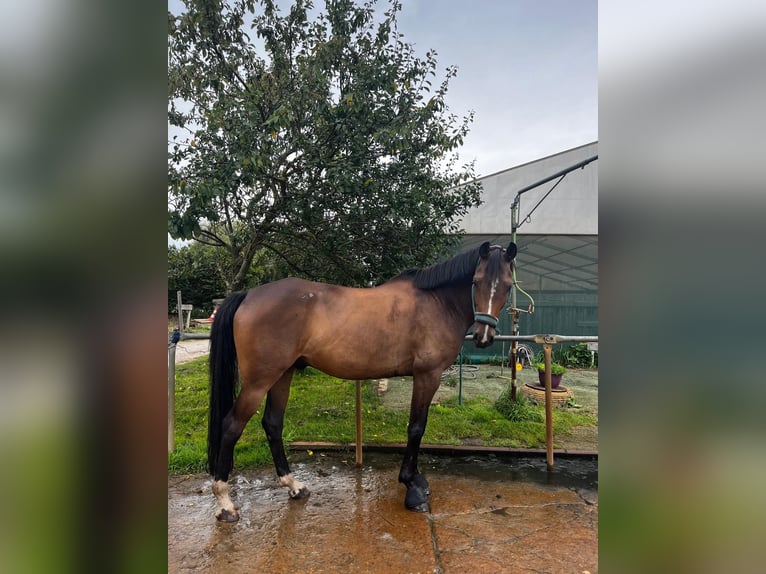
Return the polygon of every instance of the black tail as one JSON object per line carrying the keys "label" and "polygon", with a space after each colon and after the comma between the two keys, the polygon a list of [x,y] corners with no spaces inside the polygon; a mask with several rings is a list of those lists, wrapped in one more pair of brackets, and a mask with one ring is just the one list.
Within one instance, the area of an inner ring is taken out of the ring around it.
{"label": "black tail", "polygon": [[208,427],[208,469],[211,474],[215,474],[216,464],[221,446],[223,430],[223,420],[232,408],[234,403],[235,387],[238,376],[238,369],[236,351],[233,335],[233,318],[238,308],[246,296],[247,291],[233,293],[224,301],[217,311],[212,325],[209,361],[209,367],[211,384],[210,389],[210,403]]}

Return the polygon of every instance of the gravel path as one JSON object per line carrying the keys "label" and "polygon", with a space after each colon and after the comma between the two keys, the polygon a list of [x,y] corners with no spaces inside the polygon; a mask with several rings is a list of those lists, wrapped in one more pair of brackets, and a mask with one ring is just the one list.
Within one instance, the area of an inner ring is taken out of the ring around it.
{"label": "gravel path", "polygon": [[179,364],[187,362],[199,357],[207,355],[209,352],[209,340],[203,340],[196,339],[180,341],[176,346],[176,364]]}

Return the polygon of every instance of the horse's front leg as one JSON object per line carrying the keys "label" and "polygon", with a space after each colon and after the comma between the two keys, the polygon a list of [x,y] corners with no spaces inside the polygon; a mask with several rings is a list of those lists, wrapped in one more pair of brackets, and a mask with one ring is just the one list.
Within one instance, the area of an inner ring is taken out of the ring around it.
{"label": "horse's front leg", "polygon": [[408,441],[399,476],[399,482],[403,483],[407,488],[405,503],[407,509],[419,512],[429,512],[428,497],[430,493],[430,488],[426,479],[418,470],[417,462],[420,445],[426,427],[430,403],[440,383],[440,373],[426,373],[413,376],[413,390],[410,417],[408,428]]}

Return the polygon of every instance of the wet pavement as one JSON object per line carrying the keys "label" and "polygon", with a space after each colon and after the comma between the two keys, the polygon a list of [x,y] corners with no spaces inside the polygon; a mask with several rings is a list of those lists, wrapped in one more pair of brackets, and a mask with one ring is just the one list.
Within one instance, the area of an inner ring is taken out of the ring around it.
{"label": "wet pavement", "polygon": [[273,466],[234,474],[231,481],[234,504],[240,508],[241,520],[235,524],[217,523],[213,515],[215,506],[210,479],[207,475],[171,476],[168,480],[168,572],[273,572],[308,573],[333,572],[450,573],[479,572],[570,572],[580,574],[597,572],[598,520],[597,462],[590,458],[556,459],[554,472],[546,472],[544,457],[453,456],[421,454],[419,467],[431,484],[430,513],[412,513],[403,507],[405,488],[397,482],[400,455],[365,452],[363,468],[355,468],[353,452],[300,452],[290,453],[293,473],[313,491],[307,500],[289,500],[286,489],[277,486]]}

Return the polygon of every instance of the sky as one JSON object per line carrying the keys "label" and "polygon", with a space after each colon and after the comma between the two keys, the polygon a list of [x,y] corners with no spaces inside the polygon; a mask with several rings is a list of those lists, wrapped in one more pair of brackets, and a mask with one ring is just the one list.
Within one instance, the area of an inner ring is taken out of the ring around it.
{"label": "sky", "polygon": [[456,64],[459,73],[451,82],[446,101],[451,110],[461,116],[473,109],[475,113],[474,122],[460,154],[462,161],[476,160],[476,175],[484,176],[587,143],[598,140],[598,6],[596,0],[472,0],[404,0],[398,27],[408,42],[413,43],[418,54],[435,48],[440,68]]}
{"label": "sky", "polygon": [[[440,82],[447,65],[458,66],[458,75],[451,80],[446,100],[449,110],[462,118],[472,109],[476,116],[459,154],[461,162],[475,161],[476,176],[485,176],[584,144],[598,140],[598,4],[596,0],[408,0],[403,0],[398,22],[405,41],[413,44],[417,55],[423,58],[428,50],[436,50]],[[181,12],[178,0],[170,0],[169,9],[175,13]],[[387,2],[379,0],[380,11],[386,10]],[[322,0],[315,0],[315,7],[323,6]]]}

